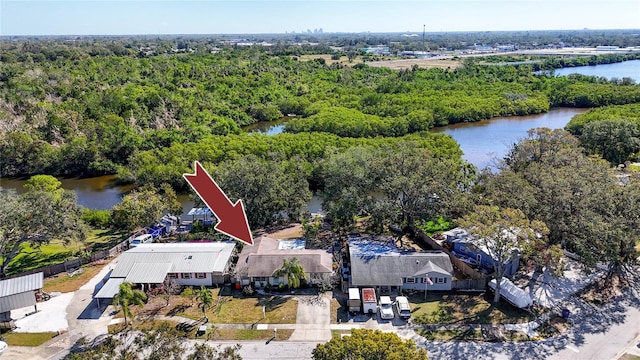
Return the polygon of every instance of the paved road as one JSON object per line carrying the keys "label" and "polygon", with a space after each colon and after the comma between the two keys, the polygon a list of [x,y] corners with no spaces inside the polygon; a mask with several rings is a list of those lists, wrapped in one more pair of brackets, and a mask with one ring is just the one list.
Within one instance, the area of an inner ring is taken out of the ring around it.
{"label": "paved road", "polygon": [[[239,352],[244,360],[260,360],[271,359],[294,360],[307,360],[312,359],[312,350],[316,347],[319,342],[307,342],[277,341],[266,342],[264,341],[246,341],[240,342],[242,346]],[[239,342],[234,341],[232,342],[206,342],[212,345],[232,346]]]}
{"label": "paved road", "polygon": [[[331,329],[347,329],[353,327],[396,331],[401,337],[415,340],[418,345],[429,350],[429,359],[550,359],[554,360],[575,359],[585,360],[616,359],[627,352],[640,354],[640,349],[636,347],[640,340],[640,296],[633,298],[629,296],[610,304],[596,306],[577,299],[572,300],[573,320],[576,324],[566,334],[542,341],[489,343],[483,342],[439,342],[429,341],[419,336],[404,322],[379,321],[367,316],[352,319],[349,323],[330,324],[330,295],[326,294],[315,301],[315,296],[299,296],[297,323],[280,326],[295,329],[289,341],[250,341],[242,342],[241,356],[246,360],[279,359],[311,359],[312,351],[319,342],[325,342],[331,338]],[[97,335],[106,333],[106,327],[111,318],[110,314],[102,312],[91,298],[96,286],[105,274],[101,274],[76,292],[66,312],[70,331],[57,337],[37,348],[21,347],[10,347],[1,359],[60,359],[79,338],[85,336],[90,339]],[[237,341],[208,343],[233,346]],[[267,328],[273,328],[279,325],[271,324]]]}

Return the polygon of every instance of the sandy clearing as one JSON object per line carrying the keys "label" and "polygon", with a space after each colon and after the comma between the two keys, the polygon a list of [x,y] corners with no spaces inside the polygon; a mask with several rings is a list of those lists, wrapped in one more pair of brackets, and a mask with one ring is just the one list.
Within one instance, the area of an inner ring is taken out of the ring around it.
{"label": "sandy clearing", "polygon": [[287,227],[283,229],[276,231],[268,233],[264,233],[263,235],[274,239],[295,239],[302,238],[303,233],[301,224],[292,224]]}
{"label": "sandy clearing", "polygon": [[65,331],[68,330],[68,323],[66,318],[67,314],[66,309],[75,293],[72,292],[68,293],[62,293],[61,295],[52,297],[49,301],[37,303],[38,312],[27,316],[27,314],[34,311],[34,307],[28,307],[11,311],[12,318],[17,319],[15,323],[17,327],[14,332],[32,333]]}
{"label": "sandy clearing", "polygon": [[381,61],[367,62],[366,64],[373,67],[385,67],[397,70],[409,69],[413,66],[416,65],[421,68],[437,68],[448,69],[446,68],[454,69],[462,66],[461,62],[457,60],[437,58],[433,58],[429,59],[404,59]]}

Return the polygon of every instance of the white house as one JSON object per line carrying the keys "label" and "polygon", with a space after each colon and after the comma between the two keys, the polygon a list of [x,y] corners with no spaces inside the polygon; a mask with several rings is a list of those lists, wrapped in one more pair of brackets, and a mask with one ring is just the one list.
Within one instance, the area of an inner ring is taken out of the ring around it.
{"label": "white house", "polygon": [[310,284],[317,284],[330,281],[330,277],[333,272],[332,267],[333,262],[331,254],[325,250],[317,249],[306,249],[304,240],[278,240],[262,236],[254,240],[254,246],[245,246],[239,256],[235,271],[235,278],[238,283],[245,286],[253,283],[256,287],[273,286],[277,286],[282,283],[287,285],[287,278],[274,276],[274,273],[282,266],[285,259],[297,258],[304,269],[306,282]]}
{"label": "white house", "polygon": [[124,282],[128,282],[141,285],[145,288],[161,284],[168,278],[173,279],[180,285],[193,286],[211,286],[229,281],[230,259],[234,252],[235,242],[171,243],[156,243],[142,244],[121,254],[115,268],[111,273],[108,280],[93,298],[99,299],[112,299],[119,289],[119,285]]}

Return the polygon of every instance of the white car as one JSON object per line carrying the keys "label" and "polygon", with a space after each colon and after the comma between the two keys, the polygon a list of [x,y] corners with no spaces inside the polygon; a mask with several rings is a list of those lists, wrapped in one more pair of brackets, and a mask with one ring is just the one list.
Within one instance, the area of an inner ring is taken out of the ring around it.
{"label": "white car", "polygon": [[5,351],[8,347],[7,343],[3,341],[0,341],[0,354],[4,353]]}
{"label": "white car", "polygon": [[380,299],[380,304],[379,308],[380,314],[381,319],[389,320],[394,318],[394,311],[393,311],[391,298],[388,296],[381,296]]}

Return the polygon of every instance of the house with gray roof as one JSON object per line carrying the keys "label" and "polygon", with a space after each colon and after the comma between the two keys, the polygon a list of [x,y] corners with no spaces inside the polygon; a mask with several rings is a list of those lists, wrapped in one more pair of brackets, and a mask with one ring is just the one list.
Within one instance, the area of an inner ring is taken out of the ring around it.
{"label": "house with gray roof", "polygon": [[287,279],[273,275],[282,266],[285,259],[297,258],[304,269],[306,282],[310,284],[328,283],[333,272],[333,257],[328,251],[319,249],[306,249],[304,240],[278,240],[263,236],[254,240],[254,246],[244,246],[242,251],[239,255],[235,270],[235,278],[238,283],[244,286],[252,284],[258,287],[270,286],[287,285]]}
{"label": "house with gray roof", "polygon": [[351,238],[348,242],[350,270],[349,287],[373,287],[383,291],[414,290],[451,290],[454,272],[453,267],[448,255],[440,251],[409,251],[399,249],[390,238]]}

